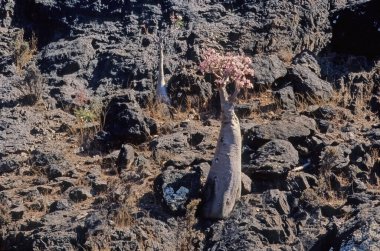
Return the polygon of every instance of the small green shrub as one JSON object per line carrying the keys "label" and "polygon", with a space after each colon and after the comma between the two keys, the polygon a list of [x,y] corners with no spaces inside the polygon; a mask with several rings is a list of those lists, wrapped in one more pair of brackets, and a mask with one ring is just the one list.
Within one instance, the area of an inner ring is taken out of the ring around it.
{"label": "small green shrub", "polygon": [[74,114],[77,118],[79,120],[83,122],[89,123],[90,122],[95,122],[97,119],[97,115],[94,111],[87,107],[82,107],[75,110],[74,109]]}

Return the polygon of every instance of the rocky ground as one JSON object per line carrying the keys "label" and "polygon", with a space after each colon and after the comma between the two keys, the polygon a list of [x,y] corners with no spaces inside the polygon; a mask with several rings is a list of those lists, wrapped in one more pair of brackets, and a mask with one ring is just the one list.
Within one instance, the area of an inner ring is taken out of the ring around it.
{"label": "rocky ground", "polygon": [[[124,0],[102,1],[0,0],[0,250],[303,250],[380,250],[380,117],[380,5],[378,1],[324,0],[215,1],[211,0]],[[213,222],[201,218],[198,213],[203,187],[213,156],[219,129],[218,95],[211,76],[202,76],[198,68],[201,48],[209,46],[228,52],[243,53],[252,58],[255,71],[254,89],[241,94],[239,103],[235,109],[240,120],[243,139],[243,196],[237,203],[229,219]],[[158,36],[164,37],[165,71],[172,103],[170,107],[154,102],[158,63]]]}

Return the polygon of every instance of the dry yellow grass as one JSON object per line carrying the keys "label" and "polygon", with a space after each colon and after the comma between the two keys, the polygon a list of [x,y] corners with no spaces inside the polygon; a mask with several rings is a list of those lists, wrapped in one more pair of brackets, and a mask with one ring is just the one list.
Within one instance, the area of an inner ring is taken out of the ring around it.
{"label": "dry yellow grass", "polygon": [[17,71],[20,73],[25,67],[32,59],[37,51],[37,39],[35,35],[33,33],[31,40],[29,41],[25,41],[24,38],[24,31],[22,28],[16,35],[14,43],[14,57]]}

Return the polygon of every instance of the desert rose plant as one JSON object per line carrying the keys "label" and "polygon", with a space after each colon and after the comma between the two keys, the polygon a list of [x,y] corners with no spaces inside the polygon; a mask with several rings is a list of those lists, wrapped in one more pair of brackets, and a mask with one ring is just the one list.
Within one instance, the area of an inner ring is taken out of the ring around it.
{"label": "desert rose plant", "polygon": [[[236,201],[241,197],[241,137],[239,121],[234,111],[234,104],[241,89],[244,88],[253,88],[252,84],[248,78],[255,73],[251,67],[251,59],[247,57],[243,56],[229,54],[223,55],[212,49],[205,49],[202,53],[202,61],[200,64],[200,68],[203,73],[212,73],[216,78],[215,83],[218,89],[220,97],[222,117],[221,127],[214,157],[211,168],[206,181],[203,203],[202,212],[203,217],[213,219],[222,219],[228,217],[232,210]],[[234,92],[230,95],[227,93],[226,86],[230,83],[234,85]]]}
{"label": "desert rose plant", "polygon": [[158,42],[159,50],[159,72],[158,81],[157,85],[156,92],[157,101],[162,102],[168,104],[170,104],[170,99],[167,93],[167,85],[165,80],[164,71],[164,61],[163,46],[163,42],[161,38],[160,38]]}

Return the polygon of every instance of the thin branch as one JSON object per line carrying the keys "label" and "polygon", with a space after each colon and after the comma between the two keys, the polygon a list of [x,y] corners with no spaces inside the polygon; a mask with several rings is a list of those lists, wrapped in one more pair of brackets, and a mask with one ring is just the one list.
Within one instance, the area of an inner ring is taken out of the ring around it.
{"label": "thin branch", "polygon": [[220,100],[222,104],[223,103],[227,102],[227,94],[228,96],[225,86],[226,85],[222,86],[221,86],[217,89],[219,89]]}
{"label": "thin branch", "polygon": [[235,102],[235,99],[236,101],[238,95],[240,92],[240,88],[235,85],[235,90],[233,94],[229,97],[229,102]]}

